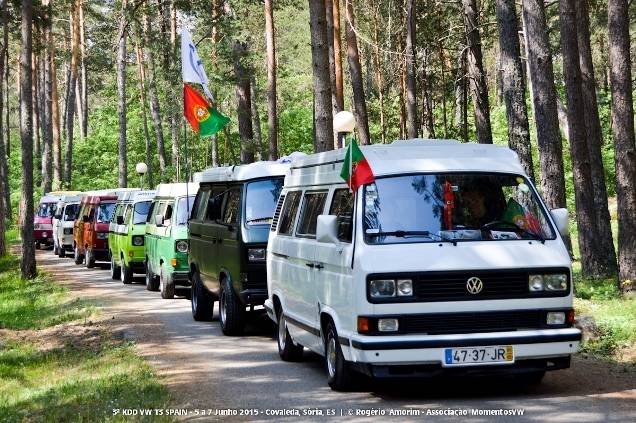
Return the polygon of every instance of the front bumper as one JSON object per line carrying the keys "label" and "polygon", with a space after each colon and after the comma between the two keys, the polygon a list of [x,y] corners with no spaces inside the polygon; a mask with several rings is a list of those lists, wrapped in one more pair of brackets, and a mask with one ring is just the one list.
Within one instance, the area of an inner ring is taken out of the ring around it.
{"label": "front bumper", "polygon": [[189,278],[189,273],[186,271],[173,271],[170,277],[174,285],[185,286],[190,286],[191,282]]}
{"label": "front bumper", "polygon": [[267,289],[243,289],[239,294],[243,304],[248,305],[263,305],[268,296]]}
{"label": "front bumper", "polygon": [[110,257],[109,250],[107,249],[95,249],[95,248],[91,250],[92,255],[95,261],[110,261]]}
{"label": "front bumper", "polygon": [[[512,345],[514,354],[514,363],[526,360],[569,356],[577,351],[581,338],[581,331],[575,328],[472,334],[425,336],[366,336],[356,335],[348,339],[344,337],[340,338],[345,358],[350,361],[375,365],[431,365],[440,366],[444,363],[445,349],[453,347],[474,347],[498,345]],[[489,363],[488,367],[501,367],[512,366],[513,363],[503,363],[494,365]]]}

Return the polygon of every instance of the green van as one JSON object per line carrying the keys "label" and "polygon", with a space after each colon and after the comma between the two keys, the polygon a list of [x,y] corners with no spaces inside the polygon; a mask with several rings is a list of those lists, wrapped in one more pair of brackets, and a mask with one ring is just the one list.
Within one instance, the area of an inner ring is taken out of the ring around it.
{"label": "green van", "polygon": [[145,263],[145,228],[148,214],[155,191],[127,191],[119,194],[116,207],[109,226],[109,234],[110,272],[113,280],[120,279],[125,284],[131,284],[134,273],[142,274],[146,272]]}
{"label": "green van", "polygon": [[159,184],[148,215],[145,232],[146,255],[146,289],[153,291],[160,290],[163,299],[173,299],[176,285],[185,286],[190,286],[188,259],[188,231],[187,224],[191,208],[198,190],[198,183]]}

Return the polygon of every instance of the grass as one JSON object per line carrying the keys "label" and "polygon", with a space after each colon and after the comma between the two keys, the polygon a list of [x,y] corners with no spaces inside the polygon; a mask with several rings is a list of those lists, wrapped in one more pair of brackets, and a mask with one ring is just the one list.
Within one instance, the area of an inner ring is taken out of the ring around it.
{"label": "grass", "polygon": [[88,319],[96,319],[97,305],[85,300],[74,299],[66,289],[52,282],[47,274],[41,274],[32,281],[20,280],[17,257],[7,256],[0,259],[0,421],[7,422],[38,421],[50,422],[67,421],[91,422],[96,421],[169,420],[160,416],[147,417],[114,415],[113,409],[164,409],[168,407],[169,394],[147,363],[137,355],[132,344],[116,338],[106,329],[94,326]]}

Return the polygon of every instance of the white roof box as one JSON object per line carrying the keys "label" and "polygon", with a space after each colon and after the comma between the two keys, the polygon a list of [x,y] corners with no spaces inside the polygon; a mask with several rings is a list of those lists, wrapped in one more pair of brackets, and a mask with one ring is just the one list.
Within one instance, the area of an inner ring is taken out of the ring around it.
{"label": "white roof box", "polygon": [[134,191],[125,191],[118,194],[118,201],[129,202],[135,202],[152,200],[155,196],[156,190],[147,190],[145,191],[137,190]]}
{"label": "white roof box", "polygon": [[174,198],[189,195],[195,195],[198,191],[199,185],[197,181],[193,183],[174,183],[158,184],[156,192],[156,197],[163,197]]}
{"label": "white roof box", "polygon": [[[462,143],[451,140],[435,140],[414,139],[410,140],[398,140],[391,144],[375,144],[360,147],[375,176],[379,176],[426,172],[488,172],[511,173],[525,175],[525,172],[515,152],[505,146],[471,143]],[[324,184],[345,183],[340,176],[346,148],[295,158],[285,181],[285,186],[302,186]]]}
{"label": "white roof box", "polygon": [[85,194],[80,194],[78,195],[63,195],[60,199],[59,201],[65,204],[72,203],[79,203],[84,195]]}
{"label": "white roof box", "polygon": [[260,161],[245,165],[239,165],[223,167],[214,167],[203,170],[199,175],[195,173],[195,181],[202,182],[217,182],[244,181],[259,178],[278,176],[284,176],[289,168],[289,163],[279,163],[271,161]]}

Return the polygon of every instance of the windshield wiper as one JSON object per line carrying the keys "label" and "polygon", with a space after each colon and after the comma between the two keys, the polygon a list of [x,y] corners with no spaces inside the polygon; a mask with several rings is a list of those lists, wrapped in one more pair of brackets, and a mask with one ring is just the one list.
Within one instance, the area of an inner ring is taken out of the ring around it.
{"label": "windshield wiper", "polygon": [[412,236],[422,236],[434,240],[449,242],[453,243],[453,245],[457,246],[457,241],[453,239],[433,233],[429,231],[410,231],[398,230],[396,231],[378,232],[366,233],[367,236],[375,237],[384,236],[392,236],[402,238],[406,238]]}

